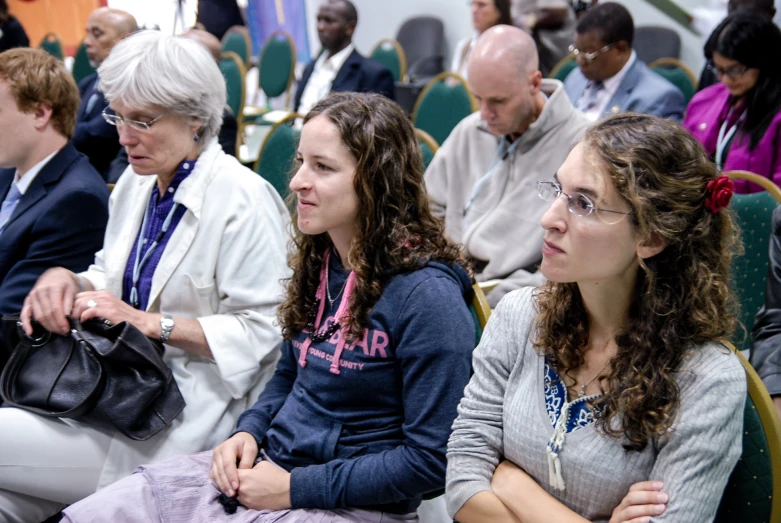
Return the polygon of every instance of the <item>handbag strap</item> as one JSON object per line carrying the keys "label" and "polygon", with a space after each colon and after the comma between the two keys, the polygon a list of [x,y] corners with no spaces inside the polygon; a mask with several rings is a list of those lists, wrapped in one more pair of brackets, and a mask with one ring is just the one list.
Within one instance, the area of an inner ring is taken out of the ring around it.
{"label": "handbag strap", "polygon": [[98,360],[99,375],[91,391],[82,403],[70,409],[63,411],[56,411],[18,404],[14,400],[12,393],[13,385],[22,367],[28,356],[33,345],[26,339],[22,340],[13,351],[0,377],[0,394],[7,405],[23,409],[47,417],[75,418],[84,415],[94,408],[98,401],[102,392],[105,380],[105,373],[103,367],[86,340],[72,328],[70,335],[78,343],[84,343],[85,349],[92,357]]}

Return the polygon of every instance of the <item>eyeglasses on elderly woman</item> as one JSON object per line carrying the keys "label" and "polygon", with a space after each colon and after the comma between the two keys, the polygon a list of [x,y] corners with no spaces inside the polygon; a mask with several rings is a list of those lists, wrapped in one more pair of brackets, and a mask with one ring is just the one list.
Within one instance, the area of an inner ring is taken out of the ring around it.
{"label": "eyeglasses on elderly woman", "polygon": [[577,193],[570,195],[563,191],[560,184],[554,179],[546,179],[538,181],[537,188],[539,197],[545,201],[552,202],[559,198],[562,194],[568,199],[567,206],[569,211],[573,214],[580,217],[586,217],[594,214],[602,221],[608,224],[615,224],[621,221],[626,216],[633,214],[632,212],[625,212],[601,208],[597,207],[590,197],[581,193]]}
{"label": "eyeglasses on elderly woman", "polygon": [[150,121],[144,122],[125,118],[112,114],[108,113],[104,110],[102,114],[103,118],[110,124],[118,127],[126,124],[133,129],[140,131],[149,131],[153,125],[163,117],[166,113],[162,114]]}

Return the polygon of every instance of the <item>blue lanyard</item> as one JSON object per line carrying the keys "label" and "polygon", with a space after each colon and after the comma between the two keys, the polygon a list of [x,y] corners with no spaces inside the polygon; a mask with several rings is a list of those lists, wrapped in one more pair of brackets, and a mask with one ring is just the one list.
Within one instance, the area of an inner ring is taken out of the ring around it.
{"label": "blue lanyard", "polygon": [[498,168],[514,151],[521,142],[521,137],[517,138],[505,151],[505,148],[508,143],[507,138],[503,136],[496,153],[490,165],[487,173],[478,180],[473,189],[471,196],[466,205],[463,212],[464,219],[479,193],[482,186],[494,173]]}
{"label": "blue lanyard", "polygon": [[131,304],[135,309],[139,308],[140,304],[138,289],[138,282],[140,278],[141,271],[146,263],[147,263],[163,238],[169,227],[179,203],[175,203],[169,212],[164,221],[162,229],[156,236],[154,240],[142,258],[140,255],[143,243],[145,239],[150,205],[148,204],[146,208],[141,228],[141,233],[138,239],[132,277],[132,287],[130,295]]}

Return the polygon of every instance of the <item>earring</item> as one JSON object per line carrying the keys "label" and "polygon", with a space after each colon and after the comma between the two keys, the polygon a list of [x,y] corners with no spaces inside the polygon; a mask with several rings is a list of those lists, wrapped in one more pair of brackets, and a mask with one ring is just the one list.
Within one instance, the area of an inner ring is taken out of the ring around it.
{"label": "earring", "polygon": [[195,134],[193,135],[193,139],[195,142],[199,142],[200,138],[197,134]]}

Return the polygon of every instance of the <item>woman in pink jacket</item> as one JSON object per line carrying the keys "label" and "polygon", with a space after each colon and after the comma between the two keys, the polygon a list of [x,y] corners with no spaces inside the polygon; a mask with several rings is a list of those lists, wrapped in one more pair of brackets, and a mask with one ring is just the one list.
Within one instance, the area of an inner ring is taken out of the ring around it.
{"label": "woman in pink jacket", "polygon": [[[781,48],[781,30],[770,21],[756,13],[740,10],[729,15],[712,33],[705,47],[705,54],[711,69],[721,81],[697,93],[688,106],[683,126],[703,145],[722,171],[743,170],[765,176],[781,186],[781,62],[776,54]],[[744,181],[735,180],[735,191],[741,193],[759,192],[763,190],[760,186]]]}

